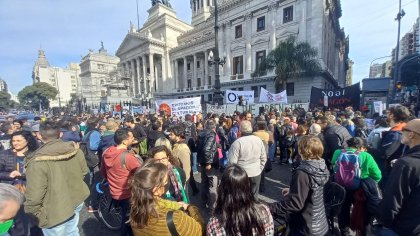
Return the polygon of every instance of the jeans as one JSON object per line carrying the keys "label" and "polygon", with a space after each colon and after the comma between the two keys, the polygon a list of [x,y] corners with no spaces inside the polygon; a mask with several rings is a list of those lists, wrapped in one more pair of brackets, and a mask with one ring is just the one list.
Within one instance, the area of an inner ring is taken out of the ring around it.
{"label": "jeans", "polygon": [[273,144],[269,146],[269,153],[268,157],[270,161],[274,161],[275,159],[276,146],[277,145]]}
{"label": "jeans", "polygon": [[192,152],[192,162],[191,160],[192,165],[192,169],[193,173],[198,172],[198,168],[197,157],[197,152]]}
{"label": "jeans", "polygon": [[42,229],[44,236],[79,236],[78,221],[79,223],[79,214],[84,204],[85,203],[82,203],[78,206],[77,206],[74,212],[74,216],[69,219],[66,221],[58,225],[51,228],[42,228]]}
{"label": "jeans", "polygon": [[210,209],[214,209],[216,205],[217,196],[218,178],[218,170],[212,167],[210,170],[206,170],[204,165],[202,165],[201,174],[201,178],[202,182],[201,187],[201,197],[204,205],[207,205]]}
{"label": "jeans", "polygon": [[258,200],[259,194],[259,190],[261,179],[261,174],[257,175],[259,176],[249,177],[249,178],[251,182],[251,188],[254,196],[256,200]]}
{"label": "jeans", "polygon": [[127,235],[132,236],[133,234],[132,229],[129,223],[125,223],[127,222],[129,218],[130,206],[130,199],[125,199],[123,200],[114,200],[116,204],[120,206],[121,208],[122,221],[121,222],[120,236],[125,236]]}

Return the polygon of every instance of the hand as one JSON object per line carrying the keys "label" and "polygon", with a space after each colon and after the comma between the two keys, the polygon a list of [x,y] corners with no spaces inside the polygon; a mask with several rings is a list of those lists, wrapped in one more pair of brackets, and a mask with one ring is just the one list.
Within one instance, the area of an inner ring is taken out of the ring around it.
{"label": "hand", "polygon": [[390,165],[392,168],[398,159],[395,159],[390,162]]}
{"label": "hand", "polygon": [[186,202],[181,201],[179,202],[178,203],[182,209],[183,208],[185,210],[188,208],[189,204],[184,203]]}
{"label": "hand", "polygon": [[9,177],[14,178],[17,176],[21,176],[20,172],[16,170],[14,171],[12,171],[9,176]]}
{"label": "hand", "polygon": [[290,189],[288,188],[283,188],[282,191],[283,196],[287,196],[289,193]]}
{"label": "hand", "polygon": [[205,168],[207,171],[211,170],[211,164],[207,164]]}

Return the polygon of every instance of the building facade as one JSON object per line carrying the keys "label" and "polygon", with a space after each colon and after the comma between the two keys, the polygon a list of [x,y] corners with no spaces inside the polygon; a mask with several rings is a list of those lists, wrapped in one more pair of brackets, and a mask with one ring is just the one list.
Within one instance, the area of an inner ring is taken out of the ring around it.
{"label": "building facade", "polygon": [[[219,28],[218,47],[220,56],[226,63],[219,68],[222,89],[243,90],[253,90],[257,101],[261,87],[274,93],[274,72],[269,73],[265,76],[255,78],[251,76],[261,60],[283,40],[294,35],[298,41],[307,42],[318,51],[318,59],[322,66],[323,74],[309,78],[290,79],[287,84],[288,102],[309,102],[311,86],[322,88],[334,88],[346,86],[348,78],[347,71],[349,67],[348,52],[348,39],[340,26],[341,8],[339,0],[311,0],[281,0],[277,1],[265,0],[218,0],[218,24]],[[192,11],[192,21],[190,25],[178,19],[174,10],[167,5],[157,3],[148,11],[149,17],[141,29],[135,29],[133,25],[115,55],[121,58],[120,66],[131,78],[134,94],[146,99],[179,98],[201,96],[203,102],[212,102],[215,79],[214,66],[209,64],[209,54],[215,51],[214,16],[214,0],[191,0],[190,4]]]}
{"label": "building facade", "polygon": [[50,101],[50,107],[59,107],[66,106],[70,101],[73,94],[77,94],[79,83],[80,85],[80,80],[79,76],[80,72],[80,66],[76,63],[69,63],[68,67],[64,68],[50,66],[44,51],[40,49],[38,52],[38,57],[33,68],[32,77],[34,83],[45,82],[57,89],[58,93],[56,98]]}
{"label": "building facade", "polygon": [[8,87],[6,81],[0,78],[0,91],[7,92],[8,92]]}
{"label": "building facade", "polygon": [[109,54],[102,44],[98,52],[94,52],[93,50],[89,50],[89,53],[83,57],[80,63],[80,80],[81,82],[78,97],[83,99],[86,104],[92,106],[92,105],[96,106],[100,104],[101,98],[107,96],[107,85],[111,83],[116,80],[115,76],[120,59],[117,57]]}

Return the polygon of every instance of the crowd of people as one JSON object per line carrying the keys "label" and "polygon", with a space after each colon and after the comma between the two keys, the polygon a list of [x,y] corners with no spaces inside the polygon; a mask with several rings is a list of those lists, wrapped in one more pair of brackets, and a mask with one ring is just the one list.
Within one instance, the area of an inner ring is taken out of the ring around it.
{"label": "crowd of people", "polygon": [[[249,112],[229,114],[188,114],[181,118],[168,114],[98,115],[60,115],[43,119],[36,117],[33,123],[23,120],[11,120],[1,123],[0,149],[0,235],[64,235],[79,235],[78,223],[81,209],[85,207],[90,214],[96,211],[94,182],[98,179],[107,180],[113,201],[121,207],[121,224],[120,235],[273,235],[284,230],[283,235],[329,235],[332,229],[326,201],[331,183],[336,183],[345,193],[337,216],[340,235],[420,235],[420,119],[416,119],[405,106],[396,106],[384,111],[385,116],[377,116],[374,129],[369,129],[362,114],[350,107],[336,111],[273,110],[255,117]],[[268,188],[264,175],[280,165],[290,166],[290,187],[282,189],[275,202],[265,203],[259,198]],[[192,196],[200,196],[201,206],[191,205]],[[200,175],[200,184],[195,180]]]}

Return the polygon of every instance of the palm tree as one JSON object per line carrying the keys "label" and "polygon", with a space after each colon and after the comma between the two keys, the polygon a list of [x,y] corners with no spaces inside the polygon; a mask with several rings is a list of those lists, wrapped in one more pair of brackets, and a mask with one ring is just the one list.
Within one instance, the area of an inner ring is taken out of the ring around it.
{"label": "palm tree", "polygon": [[264,75],[269,71],[274,70],[276,75],[275,84],[276,93],[280,92],[281,88],[284,90],[288,79],[297,78],[301,76],[312,76],[321,72],[321,66],[317,58],[318,53],[316,49],[306,42],[297,42],[295,37],[291,36],[282,42],[272,51],[262,61],[252,76],[256,77]]}

